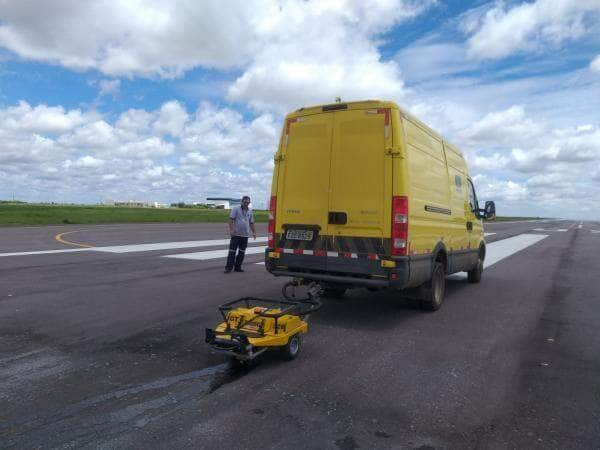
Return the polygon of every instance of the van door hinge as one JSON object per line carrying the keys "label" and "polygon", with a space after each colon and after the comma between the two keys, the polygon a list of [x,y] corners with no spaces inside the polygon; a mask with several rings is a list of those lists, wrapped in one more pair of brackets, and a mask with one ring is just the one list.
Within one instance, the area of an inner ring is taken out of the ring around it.
{"label": "van door hinge", "polygon": [[274,157],[274,161],[277,162],[283,161],[285,159],[285,155],[281,154],[276,154]]}
{"label": "van door hinge", "polygon": [[396,147],[388,147],[385,149],[387,155],[396,156],[402,156],[400,148]]}

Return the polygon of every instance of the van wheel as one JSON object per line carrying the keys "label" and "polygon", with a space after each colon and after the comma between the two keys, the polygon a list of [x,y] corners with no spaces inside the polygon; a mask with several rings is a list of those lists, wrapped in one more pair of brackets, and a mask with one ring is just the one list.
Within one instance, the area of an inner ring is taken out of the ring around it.
{"label": "van wheel", "polygon": [[421,309],[429,311],[435,311],[440,308],[444,299],[445,289],[445,274],[444,265],[440,262],[435,262],[431,280],[426,283],[422,286],[422,294]]}
{"label": "van wheel", "polygon": [[288,343],[283,347],[282,352],[282,357],[286,360],[290,361],[296,358],[300,352],[301,348],[301,338],[299,333],[289,338]]}
{"label": "van wheel", "polygon": [[468,282],[471,283],[479,283],[481,279],[483,270],[483,262],[481,258],[479,256],[478,260],[477,265],[471,270],[467,272],[468,276]]}

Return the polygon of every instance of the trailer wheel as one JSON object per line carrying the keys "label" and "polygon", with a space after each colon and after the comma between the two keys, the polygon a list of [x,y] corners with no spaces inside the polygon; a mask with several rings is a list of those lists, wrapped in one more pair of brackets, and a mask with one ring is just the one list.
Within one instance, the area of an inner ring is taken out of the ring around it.
{"label": "trailer wheel", "polygon": [[426,283],[422,286],[422,294],[421,308],[428,311],[435,311],[439,309],[443,303],[445,291],[445,272],[443,263],[439,262],[435,262],[431,280]]}
{"label": "trailer wheel", "polygon": [[478,261],[476,267],[471,270],[467,272],[468,278],[468,282],[471,283],[479,283],[481,279],[483,270],[483,262],[481,258],[482,257],[478,257]]}
{"label": "trailer wheel", "polygon": [[301,351],[301,338],[300,334],[296,334],[289,339],[287,344],[282,348],[282,354],[283,358],[289,361],[295,359]]}

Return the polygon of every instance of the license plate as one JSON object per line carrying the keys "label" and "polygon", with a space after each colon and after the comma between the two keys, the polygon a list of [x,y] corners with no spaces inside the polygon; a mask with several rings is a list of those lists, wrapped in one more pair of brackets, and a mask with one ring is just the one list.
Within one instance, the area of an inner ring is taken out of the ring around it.
{"label": "license plate", "polygon": [[286,239],[291,240],[296,240],[311,241],[313,238],[313,230],[291,230],[293,229],[286,231]]}

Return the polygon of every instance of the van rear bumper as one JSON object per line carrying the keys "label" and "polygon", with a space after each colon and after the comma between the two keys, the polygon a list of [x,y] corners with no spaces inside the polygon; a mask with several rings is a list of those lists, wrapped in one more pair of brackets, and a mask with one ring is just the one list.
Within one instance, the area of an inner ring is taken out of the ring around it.
{"label": "van rear bumper", "polygon": [[408,285],[410,274],[409,258],[394,258],[396,266],[392,268],[385,268],[381,266],[382,261],[362,258],[349,258],[291,254],[287,253],[279,253],[277,258],[270,258],[269,254],[272,250],[267,249],[265,255],[265,265],[267,270],[275,276],[287,276],[351,286],[372,287],[392,287],[400,289]]}

